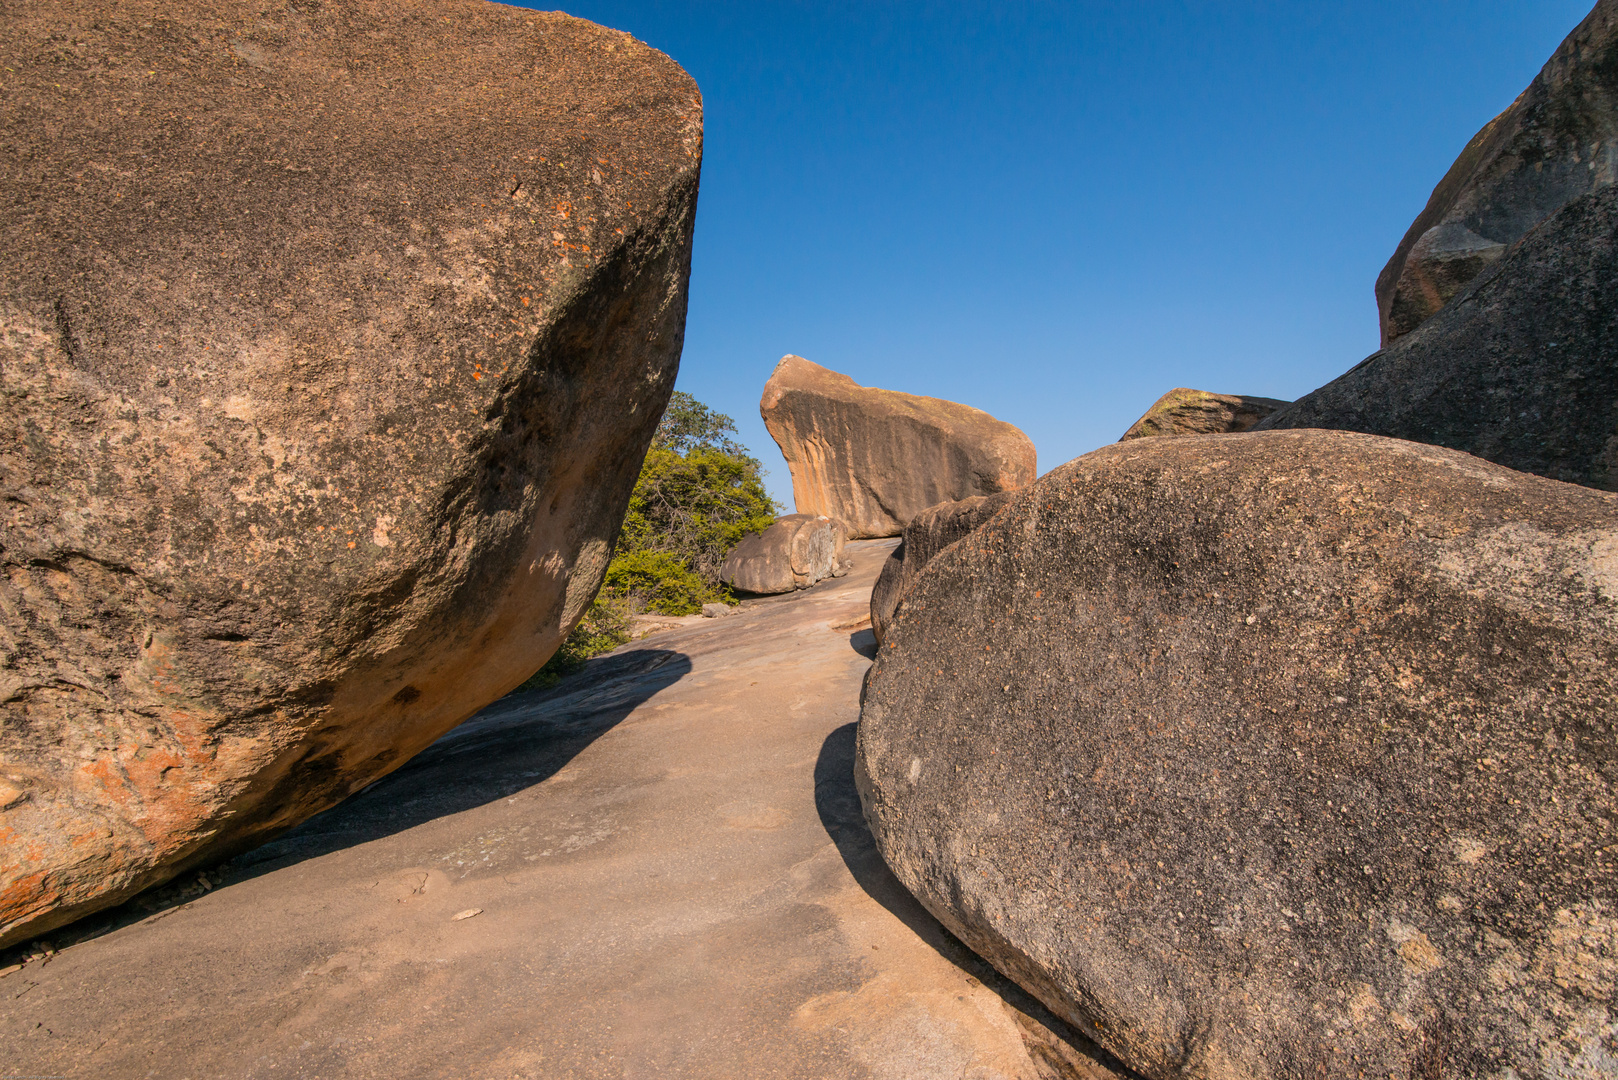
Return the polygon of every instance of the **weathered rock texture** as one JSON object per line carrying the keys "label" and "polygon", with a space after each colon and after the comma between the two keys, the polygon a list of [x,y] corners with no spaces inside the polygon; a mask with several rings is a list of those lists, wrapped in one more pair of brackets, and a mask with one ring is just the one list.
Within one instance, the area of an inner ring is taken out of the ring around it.
{"label": "weathered rock texture", "polygon": [[699,92],[674,62],[625,35],[570,18],[468,0],[355,0],[341,4],[20,0],[0,22],[5,81],[0,269],[0,469],[7,511],[0,535],[0,775],[0,944],[31,935],[310,816],[384,774],[526,676],[551,653],[596,590],[638,466],[671,387],[680,351],[701,144]]}
{"label": "weathered rock texture", "polygon": [[1436,188],[1376,281],[1383,346],[1415,328],[1446,304],[1468,281],[1504,255],[1508,246],[1571,199],[1612,182],[1618,170],[1618,0],[1601,0],[1555,52],[1528,88],[1504,111],[1473,137]]}
{"label": "weathered rock texture", "polygon": [[922,510],[937,503],[1027,487],[1037,475],[1035,447],[1024,433],[978,409],[945,400],[859,386],[848,377],[791,354],[781,360],[764,388],[760,413],[790,467],[797,512],[830,516],[845,522],[850,538],[895,537]]}
{"label": "weathered rock texture", "polygon": [[1429,321],[1332,382],[1263,420],[1257,429],[1324,428],[1355,430],[1461,449],[1515,469],[1605,489],[1618,487],[1618,308],[1612,284],[1618,277],[1618,187],[1609,186],[1574,201],[1519,241],[1506,259],[1494,265]]}
{"label": "weathered rock texture", "polygon": [[1147,1077],[1610,1077],[1618,1019],[1618,850],[1613,844],[1618,776],[1618,497],[1497,467],[1453,451],[1349,433],[1305,431],[1129,441],[1061,466],[927,566],[891,624],[865,689],[858,754],[863,803],[883,854],[903,882],[965,942]]}
{"label": "weathered rock texture", "polygon": [[1262,397],[1220,394],[1185,388],[1177,388],[1164,395],[1126,431],[1119,441],[1148,437],[1239,432],[1250,430],[1260,421],[1289,402]]}
{"label": "weathered rock texture", "polygon": [[842,522],[821,515],[794,514],[780,517],[765,531],[747,536],[733,547],[721,567],[721,580],[741,591],[758,594],[779,594],[809,587],[828,578],[844,576],[848,567],[844,552],[847,536]]}
{"label": "weathered rock texture", "polygon": [[929,561],[945,548],[967,535],[992,516],[1012,498],[1013,492],[1004,492],[989,496],[979,496],[935,506],[921,512],[905,527],[900,545],[889,555],[873,588],[870,607],[873,634],[880,643],[906,590]]}

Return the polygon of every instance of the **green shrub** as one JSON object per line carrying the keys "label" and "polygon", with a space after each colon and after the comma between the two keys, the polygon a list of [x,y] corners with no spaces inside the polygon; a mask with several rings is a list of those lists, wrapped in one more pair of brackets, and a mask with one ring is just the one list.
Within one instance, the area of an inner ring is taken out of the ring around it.
{"label": "green shrub", "polygon": [[[760,466],[750,456],[700,445],[684,453],[655,445],[648,453],[631,497],[617,549],[619,559],[638,552],[666,553],[705,583],[712,599],[730,596],[719,581],[719,569],[729,551],[744,535],[767,528],[775,519],[777,507],[764,490]],[[647,592],[647,608],[669,614],[676,613],[656,606]]]}
{"label": "green shrub", "polygon": [[719,599],[718,593],[682,560],[668,551],[641,549],[619,553],[613,558],[606,573],[602,591],[610,596],[632,598],[643,609],[674,616],[698,613],[704,603]]}

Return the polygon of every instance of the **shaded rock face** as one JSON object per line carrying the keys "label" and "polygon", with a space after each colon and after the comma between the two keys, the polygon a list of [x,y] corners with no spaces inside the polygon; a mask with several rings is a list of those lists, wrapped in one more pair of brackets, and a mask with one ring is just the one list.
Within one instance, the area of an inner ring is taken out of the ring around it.
{"label": "shaded rock face", "polygon": [[1249,431],[1263,419],[1290,402],[1262,397],[1220,394],[1185,388],[1177,388],[1164,395],[1121,436],[1119,442],[1137,438]]}
{"label": "shaded rock face", "polygon": [[765,386],[760,413],[790,467],[797,512],[830,516],[846,523],[850,538],[895,537],[921,510],[938,503],[1026,487],[1037,475],[1035,447],[1024,433],[982,411],[945,400],[859,386],[852,379],[791,354],[782,359]]}
{"label": "shaded rock face", "polygon": [[1610,1077],[1618,1011],[1618,853],[1612,846],[1618,778],[1618,497],[1501,468],[1454,451],[1349,433],[1302,431],[1134,441],[1105,448],[1057,469],[927,566],[890,625],[864,692],[857,766],[863,804],[884,856],[901,880],[965,942],[1146,1077]]}
{"label": "shaded rock face", "polygon": [[1432,319],[1330,383],[1265,419],[1256,429],[1323,428],[1354,430],[1461,449],[1514,469],[1610,490],[1618,485],[1618,313],[1611,284],[1618,279],[1618,187],[1606,187],[1574,201],[1519,241],[1507,258],[1491,267]]}
{"label": "shaded rock face", "polygon": [[1601,0],[1561,45],[1518,99],[1472,138],[1436,188],[1376,281],[1376,292],[1384,347],[1432,316],[1478,273],[1504,256],[1508,246],[1573,198],[1612,183],[1618,171],[1618,0]]}
{"label": "shaded rock face", "polygon": [[552,652],[597,590],[639,464],[672,385],[680,352],[702,137],[697,87],[669,58],[620,33],[574,19],[467,0],[298,4],[25,1],[9,6],[0,34],[7,75],[0,286],[0,467],[7,512],[0,536],[0,769],[8,788],[0,824],[0,944],[29,936],[286,827],[374,780],[525,678]]}
{"label": "shaded rock face", "polygon": [[1011,491],[988,496],[979,496],[931,507],[917,515],[904,530],[901,542],[885,562],[873,588],[870,608],[873,633],[880,644],[905,591],[930,560],[947,547],[969,534],[990,518],[1013,497]]}
{"label": "shaded rock face", "polygon": [[809,587],[824,579],[843,576],[848,571],[844,550],[847,538],[842,522],[821,515],[794,514],[781,517],[766,530],[746,537],[731,550],[721,567],[720,579],[738,590],[758,594],[779,594]]}

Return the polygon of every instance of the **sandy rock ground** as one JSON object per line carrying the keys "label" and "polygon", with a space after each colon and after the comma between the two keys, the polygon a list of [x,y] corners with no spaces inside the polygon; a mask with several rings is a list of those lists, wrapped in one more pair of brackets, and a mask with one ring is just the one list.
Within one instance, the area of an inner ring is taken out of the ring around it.
{"label": "sandy rock ground", "polygon": [[[639,640],[547,692],[503,699],[363,794],[223,868],[205,895],[171,889],[58,935],[55,952],[0,975],[0,1037],[6,1074],[70,1077],[864,1078],[888,1080],[1109,1077],[1108,1060],[949,937],[888,874],[861,819],[851,768],[860,683],[875,645],[865,621],[872,582],[893,541],[852,544],[850,576]],[[5,968],[34,949],[0,957]]]}

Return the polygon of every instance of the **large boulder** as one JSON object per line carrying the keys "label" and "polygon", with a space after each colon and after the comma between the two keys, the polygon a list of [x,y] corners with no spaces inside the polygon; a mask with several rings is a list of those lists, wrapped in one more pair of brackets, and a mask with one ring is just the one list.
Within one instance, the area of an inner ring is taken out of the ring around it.
{"label": "large boulder", "polygon": [[720,579],[739,591],[765,595],[785,593],[809,587],[824,579],[845,576],[850,563],[844,553],[847,537],[843,523],[823,515],[793,514],[778,518],[768,529],[745,537],[731,549],[721,567]]}
{"label": "large boulder", "polygon": [[911,583],[932,558],[951,544],[964,537],[990,518],[1013,497],[1013,492],[1003,492],[936,505],[921,512],[904,529],[901,541],[885,562],[873,588],[870,611],[873,634],[880,644],[901,600]]}
{"label": "large boulder", "polygon": [[1555,52],[1526,90],[1504,111],[1474,136],[1437,186],[1375,282],[1383,346],[1387,345],[1428,319],[1484,269],[1504,256],[1508,246],[1573,198],[1612,183],[1618,171],[1618,0],[1601,0]]}
{"label": "large boulder", "polygon": [[1027,487],[1037,475],[1035,447],[1022,431],[975,408],[940,399],[859,386],[851,378],[790,354],[781,360],[766,384],[760,406],[763,419],[789,465],[797,512],[826,515],[844,521],[851,539],[896,536],[922,510],[937,503]]}
{"label": "large boulder", "polygon": [[1618,187],[1609,186],[1573,201],[1516,243],[1508,257],[1492,266],[1433,318],[1332,382],[1263,420],[1256,429],[1319,428],[1354,430],[1462,449],[1505,466],[1608,490],[1618,486],[1618,307],[1612,284],[1618,277]]}
{"label": "large boulder", "polygon": [[1331,427],[1452,447],[1521,470],[1592,487],[1618,488],[1618,304],[1613,303],[1613,283],[1618,277],[1618,186],[1609,186],[1572,201],[1513,246],[1510,255],[1480,276],[1431,320],[1331,382],[1264,419],[1256,431],[1300,427]]}
{"label": "large boulder", "polygon": [[961,939],[1137,1071],[1150,1078],[1611,1077],[1618,1029],[1618,686],[1618,497],[1501,468],[1454,451],[1350,433],[1299,431],[1129,441],[1061,466],[934,560],[912,585],[870,673],[860,720],[857,781],[879,848],[902,882]]}
{"label": "large boulder", "polygon": [[1122,435],[1119,442],[1137,438],[1237,432],[1249,430],[1270,414],[1290,403],[1264,397],[1219,394],[1187,388],[1176,388],[1165,394]]}
{"label": "large boulder", "polygon": [[6,79],[0,229],[0,481],[7,510],[0,530],[0,946],[47,930],[195,865],[253,844],[368,785],[533,672],[565,636],[598,588],[635,475],[672,385],[680,352],[702,136],[698,88],[671,60],[626,35],[567,17],[471,0],[416,0],[268,6],[243,0],[18,0],[0,22]]}

